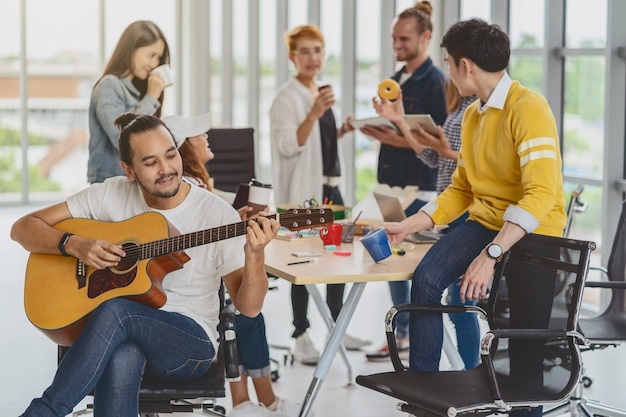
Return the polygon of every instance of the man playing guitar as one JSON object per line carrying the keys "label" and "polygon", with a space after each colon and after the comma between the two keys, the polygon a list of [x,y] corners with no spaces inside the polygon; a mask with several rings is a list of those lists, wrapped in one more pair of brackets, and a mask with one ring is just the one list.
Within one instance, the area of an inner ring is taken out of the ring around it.
{"label": "man playing guitar", "polygon": [[[280,225],[276,220],[262,217],[246,224],[237,238],[195,243],[185,236],[184,251],[158,248],[163,255],[139,263],[111,276],[129,276],[134,283],[142,275],[154,275],[157,270],[166,275],[160,284],[165,295],[160,309],[121,296],[108,298],[84,316],[84,326],[71,342],[71,347],[60,364],[53,381],[40,398],[34,399],[23,416],[66,416],[95,387],[94,408],[98,416],[129,416],[138,414],[138,392],[143,374],[167,380],[199,378],[207,370],[216,350],[217,326],[219,311],[218,290],[222,279],[236,308],[251,318],[260,312],[268,286],[264,266],[264,248],[276,235]],[[54,226],[69,219],[88,219],[111,223],[111,227],[147,212],[159,212],[179,232],[197,238],[192,232],[202,229],[217,228],[240,221],[237,211],[217,196],[182,181],[182,162],[172,135],[159,118],[126,112],[115,121],[120,131],[120,155],[125,177],[115,177],[76,193],[66,201],[24,216],[13,225],[10,236],[32,254],[73,261],[70,265],[77,265],[76,274],[55,278],[59,270],[51,266],[45,272],[48,279],[71,282],[71,288],[89,287],[90,300],[121,288],[94,288],[91,282],[76,285],[76,278],[92,276],[78,272],[79,266],[93,273],[118,268],[138,248],[132,238],[127,245],[101,238],[79,228],[72,233]],[[139,222],[138,234],[156,227],[151,221]],[[41,302],[26,307],[36,314]],[[70,300],[58,299],[57,304],[74,305]],[[134,231],[125,230],[130,237]]]}

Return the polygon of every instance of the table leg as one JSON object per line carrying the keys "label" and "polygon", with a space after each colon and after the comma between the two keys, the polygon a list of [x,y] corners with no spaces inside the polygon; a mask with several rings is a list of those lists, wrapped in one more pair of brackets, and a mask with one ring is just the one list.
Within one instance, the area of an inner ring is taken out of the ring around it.
{"label": "table leg", "polygon": [[462,370],[465,366],[463,361],[459,353],[457,348],[451,338],[444,324],[443,341],[443,350],[447,357],[450,363],[453,370]]}
{"label": "table leg", "polygon": [[314,375],[306,395],[300,411],[299,417],[306,417],[318,393],[322,383],[327,375],[333,360],[344,336],[348,325],[364,290],[366,282],[358,282],[353,284],[349,294],[332,329],[329,339],[322,353],[315,370]]}
{"label": "table leg", "polygon": [[[321,315],[325,322],[330,333],[335,325],[335,323],[330,310],[327,304],[323,299],[319,290],[316,284],[306,284],[305,287],[315,302]],[[352,384],[352,370],[343,341],[343,337],[339,346],[339,351],[347,368],[348,378],[348,384]]]}

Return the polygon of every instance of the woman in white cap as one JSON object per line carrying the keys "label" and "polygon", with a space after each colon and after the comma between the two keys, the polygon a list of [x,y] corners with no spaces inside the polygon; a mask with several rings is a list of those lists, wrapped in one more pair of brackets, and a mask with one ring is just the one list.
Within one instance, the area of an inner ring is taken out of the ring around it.
{"label": "woman in white cap", "polygon": [[[235,315],[236,323],[241,380],[230,383],[233,408],[229,414],[230,417],[271,417],[298,416],[302,405],[287,399],[277,397],[273,390],[271,379],[271,369],[268,344],[266,338],[264,317],[262,313],[252,318],[239,314]],[[204,164],[216,157],[209,147],[207,132],[212,124],[209,113],[192,118],[177,116],[167,116],[162,119],[174,137],[183,161],[183,180],[214,192],[211,178]],[[251,402],[248,391],[248,376],[252,379],[259,405]],[[238,210],[242,220],[246,220],[248,211],[253,210],[248,205]],[[258,217],[258,213],[251,217]]]}
{"label": "woman in white cap", "polygon": [[209,146],[207,133],[211,126],[211,118],[209,112],[194,118],[190,118],[181,116],[167,116],[162,119],[170,130],[176,141],[179,151],[183,160],[183,171],[184,179],[193,184],[206,189],[213,191],[213,182],[206,168],[206,163],[212,160],[215,156]]}

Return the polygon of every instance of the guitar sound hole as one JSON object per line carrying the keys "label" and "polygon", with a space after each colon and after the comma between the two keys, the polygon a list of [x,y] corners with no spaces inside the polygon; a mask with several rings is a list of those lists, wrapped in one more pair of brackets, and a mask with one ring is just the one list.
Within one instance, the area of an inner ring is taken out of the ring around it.
{"label": "guitar sound hole", "polygon": [[140,257],[140,250],[137,244],[131,242],[127,242],[122,245],[126,255],[119,263],[116,267],[110,268],[114,271],[120,273],[127,271],[134,268]]}

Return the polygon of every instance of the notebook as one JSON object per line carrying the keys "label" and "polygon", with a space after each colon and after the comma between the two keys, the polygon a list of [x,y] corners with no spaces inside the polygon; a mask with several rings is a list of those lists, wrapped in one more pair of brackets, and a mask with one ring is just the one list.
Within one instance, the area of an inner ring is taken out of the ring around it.
{"label": "notebook", "polygon": [[[406,216],[402,207],[399,199],[395,196],[388,195],[374,192],[373,194],[383,218],[384,222],[400,222],[406,218]],[[440,233],[429,231],[420,232],[408,235],[405,240],[412,243],[434,243],[441,237]]]}

